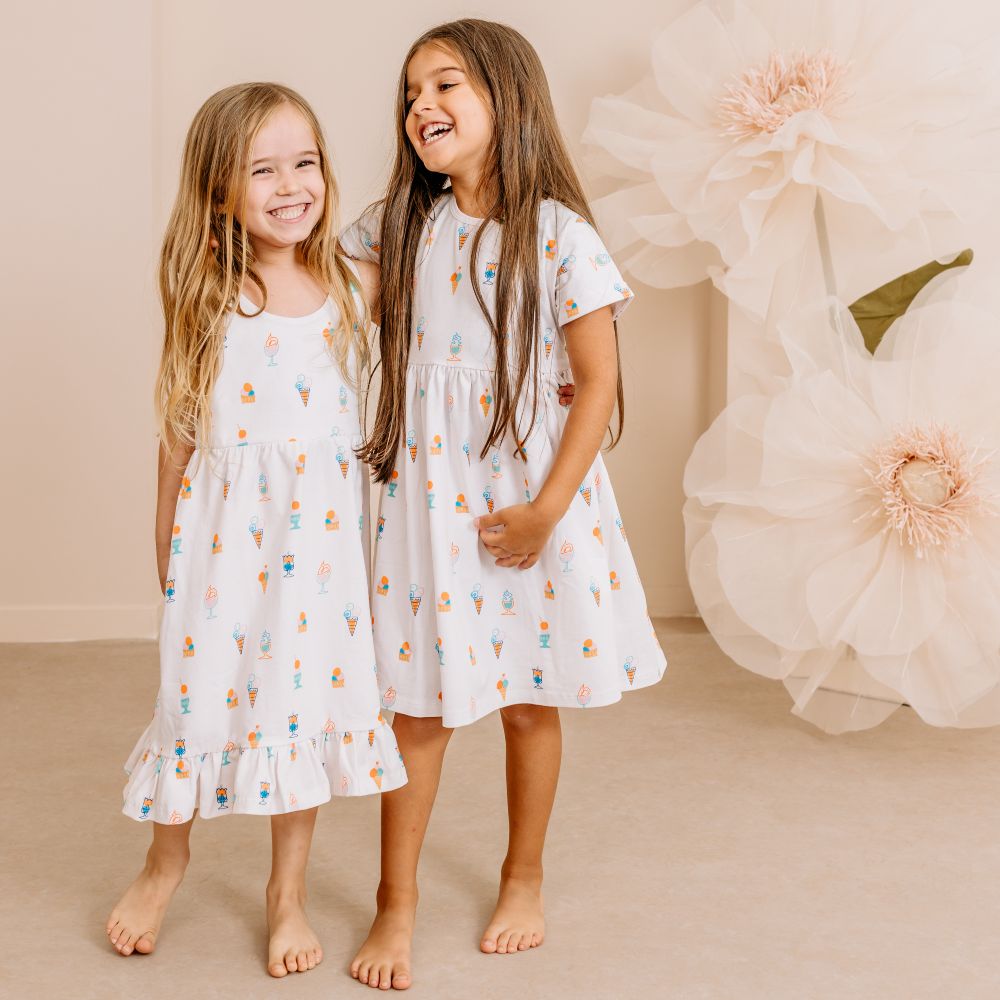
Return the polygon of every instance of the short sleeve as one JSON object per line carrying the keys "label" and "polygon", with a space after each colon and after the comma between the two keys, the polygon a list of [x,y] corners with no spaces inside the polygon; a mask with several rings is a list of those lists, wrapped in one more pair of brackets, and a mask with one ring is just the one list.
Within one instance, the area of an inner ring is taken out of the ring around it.
{"label": "short sleeve", "polygon": [[594,227],[575,213],[558,203],[555,207],[555,237],[545,240],[543,250],[547,263],[554,267],[552,286],[554,290],[554,304],[560,327],[605,306],[612,306],[613,319],[617,320],[633,297],[633,293],[623,278]]}
{"label": "short sleeve", "polygon": [[381,239],[381,204],[377,204],[367,209],[359,218],[344,229],[340,235],[340,243],[345,253],[352,258],[380,265]]}

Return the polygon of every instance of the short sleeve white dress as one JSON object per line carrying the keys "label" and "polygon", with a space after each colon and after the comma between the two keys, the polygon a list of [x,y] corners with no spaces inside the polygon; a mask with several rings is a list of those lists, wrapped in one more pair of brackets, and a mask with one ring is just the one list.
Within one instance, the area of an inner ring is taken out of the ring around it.
{"label": "short sleeve white dress", "polygon": [[[416,280],[407,380],[407,429],[390,482],[382,490],[377,527],[372,600],[379,681],[383,706],[415,717],[442,716],[446,727],[466,725],[507,704],[597,707],[659,680],[667,666],[648,615],[645,598],[602,456],[598,455],[538,563],[531,570],[499,569],[479,541],[473,517],[532,499],[544,482],[558,448],[567,413],[557,402],[557,384],[571,380],[563,324],[609,304],[617,317],[633,296],[593,227],[556,201],[542,203],[537,240],[542,297],[537,375],[540,382],[540,407],[522,457],[509,437],[480,459],[492,418],[495,356],[492,334],[471,286],[478,283],[488,306],[492,304],[500,256],[500,227],[489,222],[475,262],[471,258],[473,235],[483,221],[461,213],[451,193],[443,195],[426,225]],[[380,237],[377,213],[369,213],[342,234],[342,243],[350,255],[378,262]]]}

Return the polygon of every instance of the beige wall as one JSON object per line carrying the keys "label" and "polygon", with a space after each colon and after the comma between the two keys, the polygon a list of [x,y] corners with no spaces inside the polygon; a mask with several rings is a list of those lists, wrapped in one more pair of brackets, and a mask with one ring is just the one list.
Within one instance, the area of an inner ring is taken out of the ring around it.
{"label": "beige wall", "polygon": [[[413,36],[434,23],[460,16],[502,17],[535,43],[548,73],[561,123],[576,154],[592,96],[626,89],[646,66],[651,32],[690,4],[688,0],[623,0],[581,16],[586,4],[513,0],[499,9],[438,2],[340,5],[320,0],[275,5],[257,0],[173,0],[156,4],[99,1],[85,5],[23,4],[15,15],[19,40],[1,70],[15,100],[7,124],[18,151],[4,241],[7,318],[3,371],[7,468],[15,474],[2,495],[6,570],[0,577],[0,640],[152,635],[159,605],[151,543],[156,458],[150,395],[159,337],[153,279],[158,242],[169,211],[185,129],[204,97],[222,86],[248,79],[275,79],[299,89],[314,104],[329,135],[348,216],[378,195],[389,151],[392,92],[400,60]],[[608,460],[654,615],[694,611],[684,575],[681,476],[687,455],[720,398],[718,343],[707,335],[714,308],[705,287],[669,293],[638,286],[639,297],[622,324],[628,415],[626,438]]]}

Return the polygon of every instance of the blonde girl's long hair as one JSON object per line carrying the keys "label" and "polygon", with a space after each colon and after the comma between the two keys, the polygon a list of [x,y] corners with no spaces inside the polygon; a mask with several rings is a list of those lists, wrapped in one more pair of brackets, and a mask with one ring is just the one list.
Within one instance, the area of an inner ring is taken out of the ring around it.
{"label": "blonde girl's long hair", "polygon": [[237,220],[247,189],[253,145],[262,126],[279,106],[290,105],[302,114],[314,133],[325,185],[323,212],[313,231],[297,248],[305,268],[330,296],[340,315],[339,335],[329,338],[330,350],[352,387],[357,388],[370,362],[365,308],[359,308],[352,291],[361,292],[346,259],[336,252],[339,229],[339,195],[321,127],[311,107],[297,92],[275,83],[245,83],[226,88],[211,96],[198,111],[186,137],[179,189],[165,235],[160,258],[159,287],[165,325],[164,343],[156,384],[156,404],[162,442],[169,447],[178,442],[194,446],[209,443],[211,394],[221,365],[225,329],[230,313],[241,312],[239,295],[246,280],[258,286],[264,301],[257,315],[267,308],[267,287],[257,270],[249,236]]}
{"label": "blonde girl's long hair", "polygon": [[[461,61],[473,86],[493,112],[492,137],[477,195],[487,218],[503,225],[494,312],[490,314],[477,283],[472,284],[479,304],[491,327],[496,352],[495,409],[482,457],[511,431],[518,451],[522,444],[520,400],[530,401],[530,418],[523,426],[534,427],[540,392],[534,375],[538,346],[540,309],[538,223],[541,201],[552,198],[593,224],[586,198],[559,130],[545,74],[536,51],[521,34],[504,24],[467,18],[433,28],[416,40],[405,57],[397,88],[395,161],[382,208],[380,307],[381,390],[372,431],[360,453],[378,481],[388,482],[405,428],[406,380],[412,313],[414,270],[424,226],[437,199],[444,193],[447,176],[427,171],[406,135],[406,70],[412,58],[423,45],[440,45]],[[612,448],[620,438],[624,406],[619,362],[617,394],[618,425],[611,438]],[[471,244],[474,261],[485,226],[479,226]]]}

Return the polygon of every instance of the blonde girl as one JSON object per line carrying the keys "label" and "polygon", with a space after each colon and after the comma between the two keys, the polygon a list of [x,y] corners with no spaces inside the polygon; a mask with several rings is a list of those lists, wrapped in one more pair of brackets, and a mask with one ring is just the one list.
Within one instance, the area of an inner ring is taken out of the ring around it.
{"label": "blonde girl", "polygon": [[126,765],[125,815],[154,824],[146,865],[111,913],[106,929],[121,955],[154,951],[164,913],[187,867],[192,818],[251,813],[270,817],[273,853],[265,900],[269,935],[267,969],[274,977],[313,969],[323,952],[305,916],[305,869],[318,806],[334,795],[371,794],[398,787],[406,778],[392,733],[379,712],[365,568],[364,473],[351,449],[361,441],[355,388],[367,363],[367,321],[357,268],[336,252],[338,194],[320,125],[307,103],[292,90],[269,82],[232,86],[210,97],[195,116],[185,143],[180,185],[161,253],[160,287],[166,329],[156,393],[161,428],[156,535],[157,566],[165,604],[160,640],[160,687],[153,718]]}
{"label": "blonde girl", "polygon": [[[500,23],[464,20],[436,27],[415,41],[399,80],[395,163],[385,198],[343,237],[348,253],[380,264],[382,387],[373,429],[362,452],[384,486],[380,505],[372,597],[382,705],[395,710],[394,729],[407,761],[409,784],[382,799],[382,869],[374,925],[352,966],[353,975],[371,987],[404,989],[411,984],[410,945],[417,901],[417,862],[451,732],[499,710],[506,740],[509,838],[496,907],[479,944],[486,953],[513,954],[543,942],[542,855],[561,759],[559,707],[595,708],[660,679],[665,667],[600,448],[614,409],[622,400],[615,321],[633,296],[601,242],[557,125],[544,73],[536,52],[521,35]],[[558,405],[558,385],[575,381],[576,397],[570,412]],[[608,755],[627,769],[627,747],[608,745]]]}

